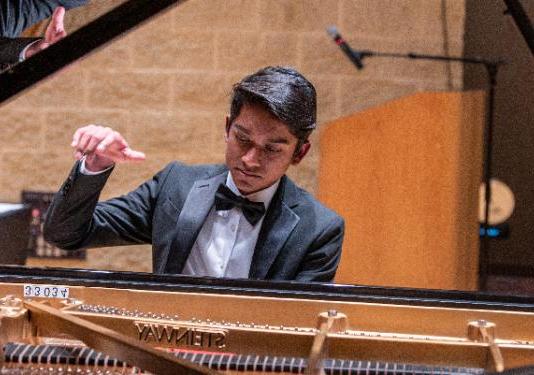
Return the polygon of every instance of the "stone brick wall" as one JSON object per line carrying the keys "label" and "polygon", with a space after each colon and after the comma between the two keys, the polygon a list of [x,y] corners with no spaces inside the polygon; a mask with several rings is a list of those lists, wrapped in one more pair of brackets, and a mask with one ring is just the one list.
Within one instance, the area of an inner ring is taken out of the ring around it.
{"label": "stone brick wall", "polygon": [[[417,91],[462,89],[462,67],[454,64],[377,58],[365,60],[365,70],[357,71],[325,32],[326,27],[335,24],[353,48],[395,52],[462,55],[465,10],[464,0],[190,0],[149,22],[0,108],[0,202],[19,202],[21,189],[56,191],[72,165],[72,153],[69,146],[73,132],[77,127],[91,123],[104,124],[115,128],[126,136],[132,147],[147,152],[148,160],[142,164],[122,165],[117,168],[103,194],[105,198],[126,192],[150,177],[169,161],[175,159],[191,163],[223,162],[223,131],[231,85],[245,75],[265,65],[290,65],[296,67],[314,83],[318,91],[319,126],[338,117]],[[108,251],[104,249],[90,251],[87,267],[150,271],[150,252],[145,245]],[[318,158],[317,148],[313,149],[310,156],[288,173],[301,185],[314,193]],[[103,7],[123,1],[94,1],[85,10],[88,19],[102,12]],[[73,29],[84,20],[84,9],[76,9],[67,20],[67,26]]]}

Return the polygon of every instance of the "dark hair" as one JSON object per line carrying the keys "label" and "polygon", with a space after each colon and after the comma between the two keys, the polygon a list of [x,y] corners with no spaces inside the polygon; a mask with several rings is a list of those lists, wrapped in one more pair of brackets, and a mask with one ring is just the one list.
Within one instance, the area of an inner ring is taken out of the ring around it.
{"label": "dark hair", "polygon": [[268,66],[244,78],[233,86],[233,92],[230,111],[230,124],[237,118],[244,104],[258,104],[264,107],[267,111],[287,125],[291,133],[299,139],[295,152],[299,151],[302,144],[306,142],[310,134],[316,127],[316,91],[314,87],[307,79],[294,69],[287,67],[274,67]]}

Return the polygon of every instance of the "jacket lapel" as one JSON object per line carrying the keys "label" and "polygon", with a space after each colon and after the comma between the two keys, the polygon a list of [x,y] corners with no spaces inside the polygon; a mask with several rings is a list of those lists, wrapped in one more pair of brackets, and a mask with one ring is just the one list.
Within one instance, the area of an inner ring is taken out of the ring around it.
{"label": "jacket lapel", "polygon": [[298,215],[294,212],[292,208],[298,205],[298,193],[294,184],[285,176],[284,176],[266,214],[256,245],[249,274],[249,277],[255,279],[264,279],[286,241],[300,219]]}
{"label": "jacket lapel", "polygon": [[220,184],[226,181],[227,172],[224,172],[208,179],[196,181],[188,194],[181,211],[176,224],[176,230],[171,233],[170,249],[165,268],[165,273],[180,273],[183,268],[199,232],[213,204],[216,190]]}

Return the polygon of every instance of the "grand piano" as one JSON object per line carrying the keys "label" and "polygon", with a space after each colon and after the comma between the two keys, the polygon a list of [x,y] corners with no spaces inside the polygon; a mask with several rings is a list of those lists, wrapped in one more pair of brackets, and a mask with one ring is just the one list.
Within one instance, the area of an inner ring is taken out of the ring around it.
{"label": "grand piano", "polygon": [[[74,270],[4,266],[0,268],[0,339],[5,353],[1,356],[2,374],[40,373],[122,373],[191,374],[225,372],[240,373],[265,372],[345,375],[360,374],[480,374],[497,372],[534,373],[534,299],[478,292],[443,291],[342,285],[219,279],[75,269]],[[182,2],[175,0],[129,0],[74,33],[59,43],[0,75],[0,102],[6,102],[30,87],[158,13]]]}

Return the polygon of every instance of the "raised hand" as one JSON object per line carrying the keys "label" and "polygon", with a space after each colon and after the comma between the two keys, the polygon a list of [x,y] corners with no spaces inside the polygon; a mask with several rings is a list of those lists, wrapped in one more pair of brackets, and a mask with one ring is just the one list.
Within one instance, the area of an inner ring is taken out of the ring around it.
{"label": "raised hand", "polygon": [[51,17],[51,20],[46,29],[44,38],[31,45],[26,51],[25,58],[29,57],[36,53],[45,49],[51,45],[64,38],[67,34],[64,28],[64,21],[65,9],[62,7],[57,7],[54,11]]}
{"label": "raised hand", "polygon": [[102,171],[115,163],[128,162],[135,162],[144,161],[146,157],[143,152],[132,150],[122,135],[118,132],[110,128],[97,125],[89,125],[84,127],[77,129],[73,136],[73,140],[71,145],[75,150],[75,158],[78,160],[85,156],[85,167],[90,171]]}

